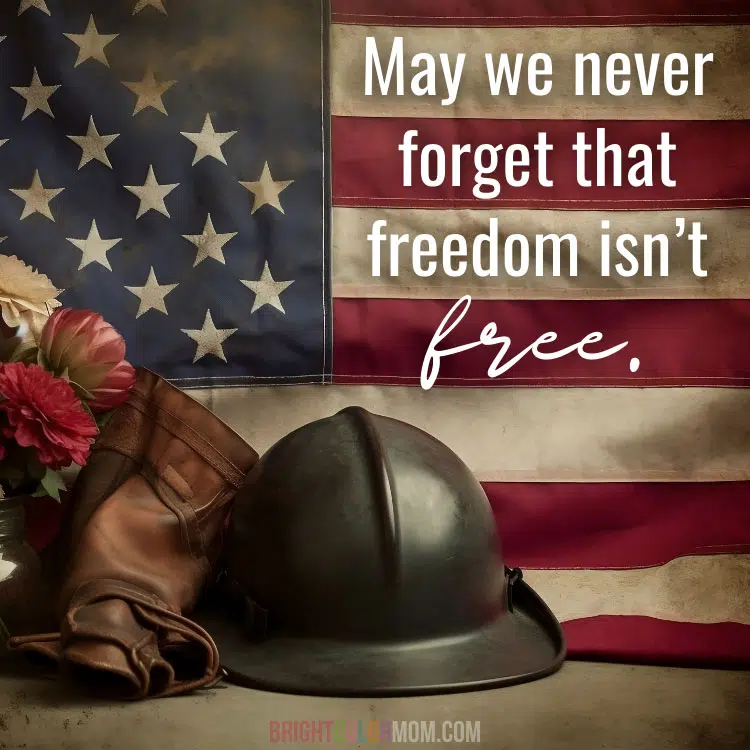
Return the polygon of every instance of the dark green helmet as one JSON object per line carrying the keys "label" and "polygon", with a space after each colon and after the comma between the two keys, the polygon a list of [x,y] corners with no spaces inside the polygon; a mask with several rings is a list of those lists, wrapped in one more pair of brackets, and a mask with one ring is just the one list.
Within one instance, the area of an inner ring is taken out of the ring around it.
{"label": "dark green helmet", "polygon": [[491,507],[479,482],[456,454],[429,434],[408,424],[351,407],[295,430],[270,448],[253,469],[235,499],[225,550],[225,567],[215,597],[195,616],[216,640],[228,681],[250,687],[296,693],[344,696],[375,696],[439,693],[495,687],[538,679],[559,669],[565,657],[565,642],[559,623],[539,596],[523,581],[521,571],[505,567]]}

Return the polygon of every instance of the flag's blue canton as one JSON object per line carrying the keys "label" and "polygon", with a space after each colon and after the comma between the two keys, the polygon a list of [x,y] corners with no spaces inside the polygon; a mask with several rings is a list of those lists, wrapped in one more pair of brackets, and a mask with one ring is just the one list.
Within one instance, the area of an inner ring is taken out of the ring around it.
{"label": "flag's blue canton", "polygon": [[[63,292],[62,305],[95,309],[124,334],[130,361],[150,368],[184,386],[321,381],[330,369],[330,298],[328,282],[326,140],[322,47],[324,21],[319,0],[3,0],[0,14],[0,106],[0,162],[0,222],[0,254],[16,255],[48,276]],[[179,183],[163,200],[170,217],[152,209],[138,218],[140,198],[123,186],[143,186],[150,165],[160,185]],[[150,105],[133,114],[139,97],[122,82],[141,82],[150,66],[157,81],[176,81],[161,97],[167,115]],[[226,163],[207,155],[193,164],[197,145],[180,133],[200,133],[208,113],[216,133],[237,132],[219,147]],[[209,214],[216,233],[237,234],[222,247],[225,263],[211,256],[196,264],[197,247],[182,235],[202,235]],[[67,136],[86,136],[91,117],[99,135],[120,134],[105,149],[111,168],[95,158],[79,169],[83,149]],[[12,191],[29,189],[36,170],[45,189],[64,189],[48,202],[54,221],[37,212],[20,219],[27,203]],[[92,56],[76,65],[82,48],[65,34],[84,34],[92,16],[98,34],[119,35],[103,47],[108,65]],[[267,203],[251,213],[256,196],[240,183],[259,182],[266,162],[274,181],[293,181],[278,195],[278,207]],[[153,307],[137,317],[141,299],[125,287],[144,287],[152,268],[159,285],[178,285],[163,298],[168,315]],[[28,100],[11,87],[30,87],[35,68],[42,86],[60,86],[47,100],[54,118],[38,108],[23,119]],[[208,354],[184,330],[202,330],[209,309],[216,329],[239,329]],[[93,220],[102,239],[121,239],[103,256],[79,269],[84,253],[71,239],[82,241],[90,236]],[[279,297],[257,294],[241,281],[260,281],[267,263],[272,280],[293,283],[270,288]]]}

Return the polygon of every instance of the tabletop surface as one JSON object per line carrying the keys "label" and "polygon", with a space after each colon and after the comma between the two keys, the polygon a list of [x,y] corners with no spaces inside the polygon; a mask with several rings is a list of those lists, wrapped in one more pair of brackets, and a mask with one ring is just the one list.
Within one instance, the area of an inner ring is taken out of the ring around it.
{"label": "tabletop surface", "polygon": [[190,750],[194,749],[251,750],[268,747],[376,747],[371,742],[274,742],[271,722],[361,722],[365,735],[372,720],[427,722],[437,727],[435,741],[408,743],[409,748],[436,747],[444,722],[462,722],[462,732],[479,721],[479,743],[442,743],[442,747],[518,748],[522,750],[662,750],[750,749],[750,672],[684,669],[575,662],[567,662],[558,674],[533,683],[490,691],[401,699],[336,699],[293,696],[248,690],[221,684],[198,694],[151,701],[110,704],[94,698],[59,678],[42,677],[26,664],[0,663],[0,750]]}

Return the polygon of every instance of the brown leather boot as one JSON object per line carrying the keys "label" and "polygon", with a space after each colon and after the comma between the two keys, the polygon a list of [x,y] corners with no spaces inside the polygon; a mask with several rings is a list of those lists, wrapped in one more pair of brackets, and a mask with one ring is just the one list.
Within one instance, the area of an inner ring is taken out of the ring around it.
{"label": "brown leather boot", "polygon": [[219,557],[224,526],[235,494],[250,468],[258,461],[258,454],[213,413],[154,373],[140,367],[137,382],[129,400],[115,410],[96,443],[90,459],[77,478],[73,491],[73,509],[66,542],[70,557],[61,586],[60,604],[61,632],[10,639],[9,648],[55,659],[62,668],[109,696],[134,699],[165,696],[188,692],[216,681],[219,671],[218,651],[210,635],[185,616],[191,612]]}

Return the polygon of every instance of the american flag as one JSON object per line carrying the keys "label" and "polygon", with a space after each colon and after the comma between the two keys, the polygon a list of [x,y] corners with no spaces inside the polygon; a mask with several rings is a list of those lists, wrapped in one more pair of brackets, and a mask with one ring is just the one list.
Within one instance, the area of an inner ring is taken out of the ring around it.
{"label": "american flag", "polygon": [[[750,14],[745,0],[591,0],[578,4],[539,0],[333,0],[331,8],[319,0],[6,0],[0,13],[0,140],[1,252],[17,255],[52,278],[65,305],[97,309],[126,336],[130,360],[164,375],[214,410],[261,452],[292,429],[353,403],[416,424],[453,447],[481,480],[496,514],[507,563],[518,565],[564,624],[571,657],[658,663],[750,666],[750,60]],[[406,130],[417,129],[420,144],[534,144],[540,130],[562,155],[581,131],[592,137],[604,126],[611,143],[656,145],[663,131],[672,134],[674,187],[580,187],[572,158],[554,160],[554,187],[506,186],[490,201],[474,197],[468,159],[459,185],[402,187],[400,142]],[[438,254],[436,273],[421,277],[411,269],[409,244],[402,247],[399,274],[373,274],[369,231],[380,218],[395,235],[482,234],[495,217],[501,237],[571,232],[579,238],[579,275],[476,273],[451,276]],[[551,330],[568,346],[596,329],[611,343],[629,342],[620,353],[597,361],[525,358],[498,378],[486,374],[497,350],[482,346],[444,360],[434,388],[420,389],[421,362],[440,321],[462,295],[472,296],[471,310],[445,344],[472,343],[488,321],[512,339],[512,354]],[[575,95],[572,83],[575,52],[660,55],[714,53],[701,96],[672,96],[657,73],[652,96]],[[402,37],[407,63],[416,53],[469,53],[458,97],[450,107],[409,92],[402,96],[364,95],[367,37],[373,37],[386,58],[395,37]],[[673,232],[677,218],[700,223],[708,236],[703,255],[704,278],[694,275],[687,237],[671,242],[669,276],[600,276],[598,261],[601,220],[610,220],[612,234]],[[554,63],[554,88],[547,97],[491,95],[481,71],[485,53],[550,53]]]}

